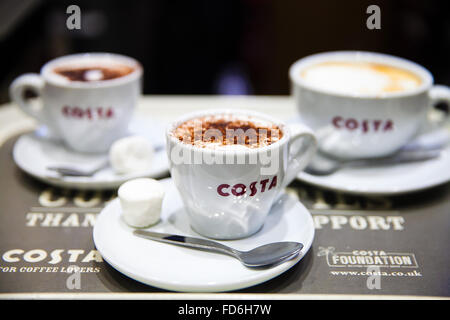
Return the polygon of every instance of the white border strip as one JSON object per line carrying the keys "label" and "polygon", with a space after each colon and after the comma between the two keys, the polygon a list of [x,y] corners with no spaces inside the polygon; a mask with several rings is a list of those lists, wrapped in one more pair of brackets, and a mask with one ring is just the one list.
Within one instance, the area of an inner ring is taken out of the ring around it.
{"label": "white border strip", "polygon": [[395,295],[368,295],[324,294],[268,294],[264,293],[260,294],[246,294],[236,293],[232,294],[226,293],[198,293],[200,294],[192,293],[13,293],[9,294],[0,294],[0,300],[93,300],[450,300],[448,297],[434,296]]}

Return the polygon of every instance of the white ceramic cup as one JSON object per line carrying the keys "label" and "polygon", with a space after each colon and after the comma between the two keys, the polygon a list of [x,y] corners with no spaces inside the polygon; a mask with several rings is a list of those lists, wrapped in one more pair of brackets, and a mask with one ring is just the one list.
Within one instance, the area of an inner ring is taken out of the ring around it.
{"label": "white ceramic cup", "polygon": [[[251,111],[221,110],[209,110],[186,115],[169,125],[166,132],[167,148],[171,175],[181,196],[188,214],[192,228],[198,233],[208,237],[219,239],[233,239],[246,237],[258,231],[262,226],[277,196],[297,175],[307,164],[314,154],[316,147],[316,140],[311,130],[300,124],[286,125],[282,122],[266,115]],[[279,127],[284,135],[280,140],[270,145],[252,149],[245,147],[234,149],[219,149],[198,147],[180,141],[171,132],[185,121],[202,117],[208,115],[230,114],[238,118],[245,118],[252,117],[271,122]]]}
{"label": "white ceramic cup", "polygon": [[[41,68],[40,74],[23,74],[13,81],[10,87],[10,97],[25,112],[49,128],[52,135],[62,139],[68,147],[78,152],[95,153],[107,152],[113,142],[127,134],[128,125],[141,92],[142,67],[135,59],[117,54],[105,53],[83,53],[60,57],[50,61]],[[114,66],[116,63],[133,68],[132,72],[126,75],[115,79],[85,82],[77,81],[71,81],[53,72],[55,68],[63,66]],[[39,96],[38,103],[33,103],[23,97],[26,90],[31,90]]]}
{"label": "white ceramic cup", "polygon": [[[445,86],[439,86],[433,85],[433,78],[430,72],[421,66],[405,59],[379,53],[352,51],[336,51],[317,54],[300,59],[290,67],[289,74],[292,86],[292,93],[300,114],[300,121],[313,129],[318,139],[319,149],[323,152],[335,157],[345,159],[380,157],[389,155],[397,151],[418,134],[423,127],[427,125],[427,116],[431,105],[442,100],[450,102],[450,89]],[[397,67],[411,72],[420,78],[421,82],[416,88],[399,92],[390,92],[379,94],[360,94],[338,93],[313,86],[301,76],[303,70],[316,64],[333,61],[356,62],[368,62]]]}

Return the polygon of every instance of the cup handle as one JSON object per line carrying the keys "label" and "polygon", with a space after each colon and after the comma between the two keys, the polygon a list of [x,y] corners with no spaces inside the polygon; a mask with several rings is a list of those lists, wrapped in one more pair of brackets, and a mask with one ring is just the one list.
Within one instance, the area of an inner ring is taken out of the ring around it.
{"label": "cup handle", "polygon": [[[443,85],[435,85],[429,90],[429,94],[431,102],[431,106],[433,106],[438,103],[441,102],[446,102],[448,107],[450,108],[450,87]],[[433,119],[433,117],[429,117],[429,121],[433,124],[434,124],[440,127],[444,126],[450,119],[450,109],[449,111],[446,116],[446,117],[439,119]]]}
{"label": "cup handle", "polygon": [[288,161],[287,168],[283,184],[283,188],[290,184],[307,165],[315,154],[317,147],[317,140],[312,130],[305,126],[297,123],[298,124],[289,124],[288,127],[290,131],[290,139],[288,143]]}
{"label": "cup handle", "polygon": [[32,117],[43,123],[47,122],[43,112],[43,107],[41,102],[38,106],[34,105],[24,97],[25,90],[30,90],[34,92],[39,96],[42,94],[43,89],[45,85],[45,82],[41,76],[37,74],[29,73],[20,76],[14,80],[11,84],[9,89],[11,98],[13,102],[17,103],[20,108],[26,113]]}

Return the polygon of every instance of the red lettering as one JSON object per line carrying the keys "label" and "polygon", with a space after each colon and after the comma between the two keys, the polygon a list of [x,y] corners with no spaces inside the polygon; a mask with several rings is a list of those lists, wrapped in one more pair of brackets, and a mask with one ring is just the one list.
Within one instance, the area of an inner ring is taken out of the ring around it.
{"label": "red lettering", "polygon": [[383,132],[384,131],[394,130],[393,129],[393,122],[390,120],[388,120],[385,125],[384,128]]}
{"label": "red lettering", "polygon": [[381,124],[381,120],[374,120],[373,122],[375,131],[378,131],[379,127]]}
{"label": "red lettering", "polygon": [[269,190],[276,186],[277,184],[277,176],[274,176],[269,186],[268,190]]}
{"label": "red lettering", "polygon": [[333,118],[332,121],[333,125],[337,128],[341,128],[341,126],[340,122],[344,119],[341,118],[343,117],[337,116]]}
{"label": "red lettering", "polygon": [[[243,184],[237,184],[233,186],[232,191],[233,195],[238,196],[239,196],[243,195],[246,191],[246,186]],[[236,191],[239,189],[241,189],[241,191]]]}
{"label": "red lettering", "polygon": [[104,109],[103,107],[93,108],[92,107],[82,108],[78,106],[72,106],[64,105],[61,110],[62,114],[67,117],[73,118],[84,119],[109,119],[115,117],[115,113],[113,108]]}
{"label": "red lettering", "polygon": [[394,129],[394,124],[392,120],[388,120],[376,119],[375,120],[365,119],[360,121],[354,118],[345,119],[339,116],[337,116],[332,119],[332,125],[338,129],[342,129],[344,128],[350,131],[355,131],[353,130],[359,129],[363,133],[367,133],[372,131],[376,132],[383,131],[383,132],[390,131]]}
{"label": "red lettering", "polygon": [[345,123],[346,128],[350,130],[353,130],[357,128],[358,127],[358,123],[355,119],[351,118],[352,119],[348,119]]}
{"label": "red lettering", "polygon": [[66,116],[70,116],[70,107],[68,106],[64,106],[62,110],[63,114]]}
{"label": "red lettering", "polygon": [[112,118],[114,116],[114,112],[112,108],[109,108],[106,113],[106,118]]}
{"label": "red lettering", "polygon": [[257,181],[253,182],[252,182],[249,187],[250,187],[251,192],[250,196],[254,196],[257,192],[257,190],[255,186],[257,182]]}
{"label": "red lettering", "polygon": [[75,117],[82,118],[83,114],[83,110],[82,109],[78,107],[74,107],[73,110],[73,114]]}
{"label": "red lettering", "polygon": [[225,192],[224,193],[224,189],[226,189],[230,187],[230,185],[226,184],[222,184],[218,186],[217,189],[218,194],[222,196],[229,196],[229,193]]}
{"label": "red lettering", "polygon": [[362,128],[364,133],[366,133],[368,130],[368,121],[366,120],[365,119],[362,123]]}
{"label": "red lettering", "polygon": [[269,179],[265,179],[265,180],[260,181],[261,187],[262,185],[261,190],[261,192],[264,192],[266,187],[266,185],[269,181]]}
{"label": "red lettering", "polygon": [[[250,190],[249,196],[255,196],[258,192],[258,181],[254,181],[247,185],[242,183],[238,183],[232,186],[232,188],[229,184],[220,184],[217,188],[217,193],[221,196],[225,196],[223,197],[230,196],[231,193],[235,196],[241,196],[247,193],[247,190]],[[277,186],[277,176],[273,176],[273,177],[259,181],[259,189],[260,192],[265,192],[268,185],[267,191]],[[231,187],[231,190],[229,188]],[[270,185],[269,183],[270,180]]]}

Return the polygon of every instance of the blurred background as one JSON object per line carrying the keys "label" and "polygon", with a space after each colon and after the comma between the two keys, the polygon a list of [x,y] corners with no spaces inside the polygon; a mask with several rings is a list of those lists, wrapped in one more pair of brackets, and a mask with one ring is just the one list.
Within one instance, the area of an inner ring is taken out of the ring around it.
{"label": "blurred background", "polygon": [[[317,0],[313,1],[225,0],[136,0],[122,1],[100,0],[93,1],[35,0],[0,0],[0,103],[9,102],[8,87],[14,78],[25,72],[39,72],[41,66],[50,59],[70,53],[103,51],[125,54],[137,59],[144,65],[144,94],[230,94],[285,95],[291,93],[287,72],[289,67],[295,60],[314,53],[333,50],[363,50],[381,52],[400,56],[422,64],[434,74],[436,83],[450,85],[450,1],[427,0],[369,1],[358,0],[336,1]],[[369,30],[366,26],[367,6],[377,4],[381,10],[381,30]],[[66,27],[67,7],[74,4],[81,8],[81,30],[70,30]]]}

